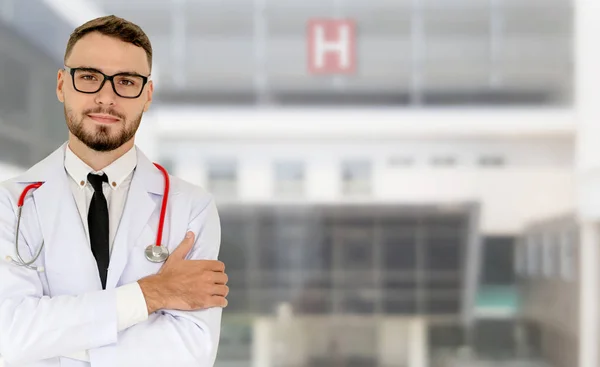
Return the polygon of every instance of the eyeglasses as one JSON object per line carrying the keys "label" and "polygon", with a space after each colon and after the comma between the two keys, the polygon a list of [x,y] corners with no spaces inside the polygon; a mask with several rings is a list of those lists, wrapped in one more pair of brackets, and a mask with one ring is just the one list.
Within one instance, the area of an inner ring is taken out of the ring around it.
{"label": "eyeglasses", "polygon": [[102,89],[106,81],[110,81],[114,92],[119,96],[123,98],[138,98],[141,94],[145,85],[151,76],[145,76],[134,73],[120,73],[110,76],[96,69],[90,68],[73,68],[64,66],[64,70],[69,72],[72,77],[74,89],[81,93],[92,94],[96,93]]}

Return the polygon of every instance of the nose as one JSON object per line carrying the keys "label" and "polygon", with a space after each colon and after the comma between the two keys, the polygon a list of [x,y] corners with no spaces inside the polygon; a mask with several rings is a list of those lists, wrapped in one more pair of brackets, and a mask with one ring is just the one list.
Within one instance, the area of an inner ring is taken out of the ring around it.
{"label": "nose", "polygon": [[118,97],[115,93],[109,80],[106,80],[103,86],[95,95],[95,103],[102,105],[114,105],[116,102],[116,98]]}

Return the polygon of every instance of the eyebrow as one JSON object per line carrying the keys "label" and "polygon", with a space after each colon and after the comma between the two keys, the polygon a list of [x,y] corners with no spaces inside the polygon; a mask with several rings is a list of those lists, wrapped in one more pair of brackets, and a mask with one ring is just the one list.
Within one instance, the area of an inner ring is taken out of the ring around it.
{"label": "eyebrow", "polygon": [[[137,71],[127,70],[119,70],[113,74],[111,75],[121,74],[140,75],[142,75],[143,77],[144,74],[136,72]],[[85,65],[80,66],[76,67],[77,68],[88,70],[94,70],[104,72],[104,71],[99,68]]]}

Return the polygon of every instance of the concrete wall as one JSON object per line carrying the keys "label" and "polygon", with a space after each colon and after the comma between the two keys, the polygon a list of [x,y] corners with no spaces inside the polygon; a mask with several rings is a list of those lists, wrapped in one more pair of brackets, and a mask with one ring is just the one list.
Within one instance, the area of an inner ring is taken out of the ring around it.
{"label": "concrete wall", "polygon": [[[242,203],[292,201],[303,203],[334,203],[358,201],[421,204],[425,203],[448,204],[478,202],[482,208],[480,230],[487,234],[515,234],[520,232],[526,224],[533,220],[573,211],[575,203],[573,169],[572,142],[568,139],[522,139],[509,139],[403,140],[377,143],[361,141],[351,142],[272,142],[223,141],[194,143],[190,141],[164,142],[158,145],[160,154],[175,162],[175,174],[206,187],[210,190],[207,177],[207,161],[214,159],[229,159],[236,162],[238,175],[238,192],[234,198],[219,198],[223,201],[231,200]],[[295,198],[283,198],[276,196],[274,188],[274,163],[283,160],[301,161],[305,166],[304,193]],[[341,188],[341,164],[346,159],[364,159],[371,162],[370,194],[350,197],[344,195]],[[505,160],[504,166],[496,167],[479,166],[478,159],[487,156],[498,156]],[[431,163],[438,157],[449,157],[457,160],[455,166],[439,167]],[[400,163],[409,159],[409,164]]]}
{"label": "concrete wall", "polygon": [[259,367],[307,365],[311,361],[321,361],[334,367],[344,365],[344,357],[364,360],[372,360],[380,366],[393,367],[429,367],[429,351],[427,333],[430,320],[419,317],[382,317],[378,318],[366,317],[340,316],[331,317],[321,316],[319,317],[297,317],[285,318],[263,317],[254,319],[253,358],[253,366]]}

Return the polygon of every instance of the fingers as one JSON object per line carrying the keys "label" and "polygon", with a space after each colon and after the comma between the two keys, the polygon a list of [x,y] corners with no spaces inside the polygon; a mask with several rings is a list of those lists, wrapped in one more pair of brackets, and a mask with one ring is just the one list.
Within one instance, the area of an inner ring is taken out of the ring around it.
{"label": "fingers", "polygon": [[227,296],[229,293],[229,287],[225,285],[215,285],[212,292],[213,294],[211,295],[216,296],[227,297]]}
{"label": "fingers", "polygon": [[212,296],[211,299],[211,305],[214,307],[227,307],[228,303],[227,299],[221,296]]}
{"label": "fingers", "polygon": [[222,261],[216,260],[187,260],[191,262],[192,262],[197,266],[209,271],[218,272],[224,273],[225,269],[225,265]]}
{"label": "fingers", "polygon": [[215,284],[219,284],[224,285],[228,283],[228,278],[227,274],[219,272],[214,272],[213,275],[213,280]]}
{"label": "fingers", "polygon": [[210,270],[217,272],[224,272],[225,270],[225,264],[222,262],[218,260],[210,260],[210,264],[211,262],[209,269]]}
{"label": "fingers", "polygon": [[170,258],[181,259],[185,259],[185,258],[193,246],[194,242],[194,238],[195,236],[193,232],[189,231],[186,235],[184,239],[180,244],[173,252],[169,257]]}

